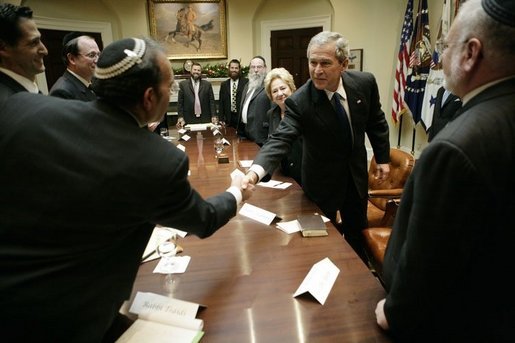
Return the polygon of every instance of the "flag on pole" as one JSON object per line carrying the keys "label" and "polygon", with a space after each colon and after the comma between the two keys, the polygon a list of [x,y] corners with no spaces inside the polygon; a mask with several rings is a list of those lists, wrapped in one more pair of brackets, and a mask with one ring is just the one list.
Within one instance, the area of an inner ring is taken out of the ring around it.
{"label": "flag on pole", "polygon": [[395,76],[394,90],[392,108],[392,118],[395,123],[397,123],[400,117],[406,110],[406,105],[404,101],[404,94],[406,86],[406,78],[409,62],[409,49],[411,37],[413,29],[413,0],[408,0],[401,32],[396,71]]}
{"label": "flag on pole", "polygon": [[428,76],[424,94],[421,118],[421,122],[424,128],[427,132],[431,126],[437,93],[439,88],[443,86],[443,82],[444,76],[441,61],[441,56],[443,52],[443,40],[449,30],[451,18],[451,0],[444,0],[441,19],[439,25],[439,29],[431,63],[431,68]]}
{"label": "flag on pole", "polygon": [[432,50],[430,40],[429,18],[427,4],[427,0],[420,0],[412,39],[410,47],[410,62],[408,72],[404,99],[412,115],[415,125],[419,122],[421,118],[422,107],[425,88],[430,68],[432,57]]}

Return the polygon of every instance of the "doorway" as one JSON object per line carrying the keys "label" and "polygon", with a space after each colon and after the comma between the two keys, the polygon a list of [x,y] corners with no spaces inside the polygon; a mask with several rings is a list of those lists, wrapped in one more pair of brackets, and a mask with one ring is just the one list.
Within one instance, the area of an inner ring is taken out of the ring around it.
{"label": "doorway", "polygon": [[306,51],[310,40],[315,35],[324,30],[321,26],[316,27],[296,29],[280,30],[271,31],[271,54],[272,68],[281,67],[285,68],[293,75],[296,87],[298,88],[304,84],[309,78],[309,71]]}

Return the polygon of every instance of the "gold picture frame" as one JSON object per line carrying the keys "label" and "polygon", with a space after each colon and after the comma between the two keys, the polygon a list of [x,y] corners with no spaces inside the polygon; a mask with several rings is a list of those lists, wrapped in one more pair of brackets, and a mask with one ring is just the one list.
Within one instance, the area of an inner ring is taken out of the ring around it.
{"label": "gold picture frame", "polygon": [[150,30],[151,35],[154,39],[162,44],[169,60],[197,59],[227,59],[227,51],[226,21],[225,12],[225,0],[184,1],[168,0],[147,0]]}
{"label": "gold picture frame", "polygon": [[363,49],[350,49],[350,59],[348,67],[349,70],[352,70],[363,71]]}

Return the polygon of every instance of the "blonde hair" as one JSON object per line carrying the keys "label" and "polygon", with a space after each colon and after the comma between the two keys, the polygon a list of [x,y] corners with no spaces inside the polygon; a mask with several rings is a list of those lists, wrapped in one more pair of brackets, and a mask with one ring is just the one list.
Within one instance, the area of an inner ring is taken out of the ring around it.
{"label": "blonde hair", "polygon": [[280,79],[284,81],[288,85],[293,93],[296,89],[293,77],[286,69],[281,67],[282,68],[275,68],[269,71],[266,76],[264,80],[264,87],[268,97],[272,100],[271,89],[271,82],[276,79]]}

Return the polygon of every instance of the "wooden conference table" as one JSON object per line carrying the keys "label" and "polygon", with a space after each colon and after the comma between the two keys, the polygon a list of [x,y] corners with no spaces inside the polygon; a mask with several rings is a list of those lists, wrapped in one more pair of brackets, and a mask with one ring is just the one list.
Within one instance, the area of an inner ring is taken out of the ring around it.
{"label": "wooden conference table", "polygon": [[[222,342],[391,342],[376,324],[374,311],[376,304],[385,294],[384,289],[331,223],[327,223],[329,236],[323,237],[303,238],[300,233],[286,234],[275,227],[275,222],[268,226],[238,214],[212,236],[202,240],[189,235],[178,242],[184,249],[183,255],[191,256],[191,261],[185,273],[170,276],[152,273],[158,260],[142,263],[133,290],[133,297],[137,291],[157,293],[207,306],[199,311],[197,318],[203,319],[205,334],[201,341],[207,343]],[[226,164],[217,163],[213,146],[213,136],[211,131],[187,132],[192,137],[188,142],[181,141],[190,159],[190,182],[205,198],[227,189],[230,183],[230,173],[238,166],[238,160],[252,160],[259,149],[255,143],[238,139],[231,128],[226,128],[225,138],[232,143],[223,151],[228,154],[230,162]],[[299,186],[290,179],[276,173],[272,179],[290,181],[294,184],[285,190],[257,187],[248,203],[275,213],[284,220],[293,220],[301,213],[313,213],[318,211],[316,205],[306,198]],[[327,257],[341,270],[324,305],[320,304],[309,294],[293,298],[293,295],[313,265]],[[171,136],[178,136],[177,131],[171,131]]]}

